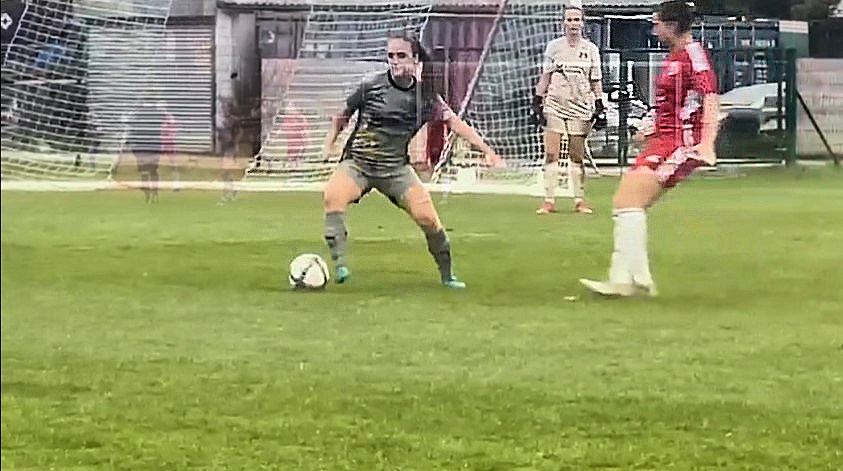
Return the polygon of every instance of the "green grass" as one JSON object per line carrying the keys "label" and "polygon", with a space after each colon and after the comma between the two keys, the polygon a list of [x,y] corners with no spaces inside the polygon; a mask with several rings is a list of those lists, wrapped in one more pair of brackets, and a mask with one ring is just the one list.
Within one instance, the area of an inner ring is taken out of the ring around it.
{"label": "green grass", "polygon": [[285,278],[287,262],[299,252],[323,252],[321,198],[316,194],[245,194],[237,204],[217,208],[215,192],[164,193],[158,206],[144,206],[140,193],[2,193],[2,469],[362,469],[580,470],[585,469],[840,469],[843,464],[843,181],[840,171],[761,172],[742,179],[691,181],[669,194],[649,215],[651,262],[662,296],[651,300],[602,300],[584,293],[576,278],[604,275],[611,246],[610,194],[617,181],[605,178],[590,185],[598,215],[535,217],[536,200],[522,197],[456,196],[438,207],[451,234],[457,272],[470,286],[464,293],[442,289],[420,233],[405,216],[375,194],[350,211],[352,283],[317,293],[290,292]]}

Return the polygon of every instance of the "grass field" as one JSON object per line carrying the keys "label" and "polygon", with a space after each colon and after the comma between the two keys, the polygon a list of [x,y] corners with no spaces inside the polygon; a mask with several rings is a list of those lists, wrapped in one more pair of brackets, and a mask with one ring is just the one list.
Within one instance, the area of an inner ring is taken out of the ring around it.
{"label": "grass field", "polygon": [[603,179],[590,185],[598,215],[535,217],[536,200],[524,197],[456,196],[439,207],[451,235],[457,272],[470,286],[464,293],[442,289],[419,230],[378,195],[350,211],[352,283],[314,294],[288,291],[285,265],[298,252],[323,253],[321,200],[317,194],[244,194],[235,205],[216,207],[218,193],[205,192],[164,193],[158,205],[146,206],[140,192],[2,193],[2,469],[252,470],[265,469],[541,470],[624,469],[842,469],[843,461],[843,173],[829,170],[757,172],[746,178],[692,181],[667,196],[649,215],[651,262],[662,295],[656,299],[606,300],[585,294],[576,278],[604,275],[611,246],[610,194],[617,180]]}

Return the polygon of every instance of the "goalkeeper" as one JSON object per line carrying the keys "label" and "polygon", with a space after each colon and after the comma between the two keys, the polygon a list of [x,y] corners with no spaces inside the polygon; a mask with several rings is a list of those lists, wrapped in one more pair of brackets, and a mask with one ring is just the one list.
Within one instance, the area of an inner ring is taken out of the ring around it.
{"label": "goalkeeper", "polygon": [[438,267],[443,285],[450,288],[462,288],[466,286],[452,272],[449,240],[428,192],[409,163],[408,142],[426,122],[439,120],[447,123],[450,128],[483,151],[487,164],[502,165],[502,160],[473,129],[456,116],[433,89],[432,77],[417,78],[420,62],[426,59],[425,52],[417,39],[403,34],[398,36],[390,36],[387,42],[388,70],[366,79],[347,100],[345,109],[334,117],[324,145],[324,154],[331,155],[337,137],[354,113],[358,113],[356,124],[345,146],[343,157],[324,189],[325,238],[336,267],[336,281],[343,284],[350,275],[345,258],[347,235],[344,212],[349,203],[357,201],[372,189],[376,189],[409,214],[425,234],[428,248]]}
{"label": "goalkeeper", "polygon": [[583,37],[584,16],[582,8],[567,6],[564,11],[564,36],[553,40],[547,44],[541,74],[533,99],[532,114],[535,124],[544,126],[545,164],[544,169],[545,199],[536,214],[555,213],[555,193],[559,178],[559,160],[563,142],[567,142],[568,168],[568,182],[574,193],[574,211],[588,215],[593,212],[585,199],[585,171],[583,163],[585,152],[586,139],[593,126],[597,128],[605,125],[605,110],[602,101],[602,79],[599,49],[595,44]]}

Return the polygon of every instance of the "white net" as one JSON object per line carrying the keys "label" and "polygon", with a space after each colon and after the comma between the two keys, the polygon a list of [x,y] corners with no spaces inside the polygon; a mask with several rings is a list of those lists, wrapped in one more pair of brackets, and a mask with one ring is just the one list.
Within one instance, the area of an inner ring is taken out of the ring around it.
{"label": "white net", "polygon": [[[342,108],[346,99],[367,73],[385,69],[385,46],[388,32],[398,30],[420,32],[423,28],[430,5],[397,7],[393,4],[366,6],[315,6],[308,19],[302,43],[283,102],[259,154],[246,174],[251,178],[274,177],[286,184],[314,183],[326,180],[337,162],[322,155],[322,144],[329,128],[331,116]],[[353,122],[347,126],[347,130],[353,129]]]}
{"label": "white net", "polygon": [[[63,179],[82,176],[103,176],[120,146],[124,118],[136,107],[141,97],[151,100],[163,99],[166,95],[154,86],[157,77],[149,72],[151,66],[167,60],[167,55],[161,52],[171,0],[34,0],[28,2],[15,36],[7,51],[2,67],[2,179]],[[146,123],[132,123],[142,127]]]}
{"label": "white net", "polygon": [[[543,54],[548,42],[562,35],[563,2],[536,3],[517,1],[508,1],[499,22],[463,116],[508,163],[505,171],[484,169],[480,164],[482,156],[469,150],[466,142],[460,138],[455,139],[443,166],[437,174],[440,182],[454,181],[459,175],[460,189],[471,191],[471,186],[494,186],[504,184],[513,188],[503,188],[498,191],[541,195],[541,173],[544,155],[541,129],[530,122],[531,102],[540,73]],[[564,184],[559,195],[570,193]],[[563,142],[563,158],[565,154],[565,143]]]}

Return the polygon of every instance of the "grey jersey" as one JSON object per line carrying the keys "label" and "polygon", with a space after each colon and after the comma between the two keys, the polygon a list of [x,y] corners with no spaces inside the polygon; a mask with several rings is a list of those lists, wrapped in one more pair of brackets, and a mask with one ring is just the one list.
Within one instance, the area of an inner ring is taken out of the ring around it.
{"label": "grey jersey", "polygon": [[401,88],[392,79],[389,72],[383,72],[365,80],[346,101],[346,115],[351,116],[355,111],[359,111],[356,125],[345,147],[343,159],[352,159],[366,175],[377,177],[387,177],[401,174],[405,165],[409,163],[408,144],[417,131],[429,120],[446,120],[450,111],[440,96],[431,94],[425,97],[421,87],[416,82],[408,88]]}

